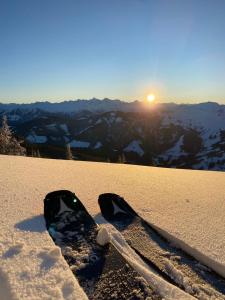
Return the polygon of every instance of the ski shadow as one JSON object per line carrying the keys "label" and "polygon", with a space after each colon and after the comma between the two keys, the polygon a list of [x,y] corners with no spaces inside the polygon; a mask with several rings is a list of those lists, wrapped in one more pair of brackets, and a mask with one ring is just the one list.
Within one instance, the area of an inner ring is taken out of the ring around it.
{"label": "ski shadow", "polygon": [[44,217],[43,215],[39,215],[31,218],[29,218],[15,224],[15,228],[16,228],[22,231],[38,232],[42,233],[42,232],[46,231],[46,229]]}

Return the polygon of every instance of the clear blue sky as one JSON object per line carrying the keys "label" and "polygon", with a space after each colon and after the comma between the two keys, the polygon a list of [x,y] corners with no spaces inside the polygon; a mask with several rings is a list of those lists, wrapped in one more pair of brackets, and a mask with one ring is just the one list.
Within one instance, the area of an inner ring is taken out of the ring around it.
{"label": "clear blue sky", "polygon": [[225,104],[225,0],[219,0],[38,0],[0,0],[0,102],[31,102],[40,100],[59,101],[71,99],[86,99],[94,97],[101,98],[105,97],[130,101],[136,99],[143,100],[147,93],[155,92],[160,102],[199,102],[212,100]]}

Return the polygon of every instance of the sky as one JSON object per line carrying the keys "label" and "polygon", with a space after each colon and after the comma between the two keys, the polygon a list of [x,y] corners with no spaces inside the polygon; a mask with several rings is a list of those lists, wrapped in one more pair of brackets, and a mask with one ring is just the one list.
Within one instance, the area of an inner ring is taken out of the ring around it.
{"label": "sky", "polygon": [[12,0],[8,1],[0,0],[0,102],[6,103],[10,102],[25,103],[44,100],[55,102],[73,99],[108,98],[128,101],[139,100],[144,100],[149,93],[154,93],[158,102],[197,103],[207,101],[214,101],[225,104],[225,0],[219,0],[59,0]]}

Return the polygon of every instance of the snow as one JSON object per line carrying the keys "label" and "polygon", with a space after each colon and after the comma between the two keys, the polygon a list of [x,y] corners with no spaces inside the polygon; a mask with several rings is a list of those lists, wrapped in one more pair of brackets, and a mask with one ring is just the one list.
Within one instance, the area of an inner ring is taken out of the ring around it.
{"label": "snow", "polygon": [[103,122],[101,118],[100,118],[96,121],[95,125],[100,124]]}
{"label": "snow", "polygon": [[57,130],[56,127],[57,126],[54,122],[53,124],[49,124],[45,126],[50,130],[55,131]]}
{"label": "snow", "polygon": [[160,154],[160,158],[166,159],[166,160],[170,159],[174,160],[173,159],[179,158],[177,157],[184,155],[188,155],[182,150],[183,140],[184,136],[182,135],[175,144],[174,146],[169,149],[164,153],[161,156]]}
{"label": "snow", "polygon": [[193,297],[185,293],[176,287],[172,285],[165,281],[155,274],[153,270],[136,254],[134,250],[131,249],[124,238],[121,233],[116,230],[112,225],[107,223],[105,219],[102,217],[97,219],[99,222],[105,225],[101,225],[97,238],[103,243],[101,244],[106,244],[110,241],[114,246],[125,258],[129,263],[150,285],[154,287],[155,291],[164,299],[194,299]]}
{"label": "snow", "polygon": [[47,137],[45,136],[37,135],[34,133],[32,133],[26,137],[27,140],[32,143],[39,143],[37,144],[46,143],[47,141]]}
{"label": "snow", "polygon": [[170,123],[181,124],[185,126],[186,128],[190,127],[195,128],[195,127],[199,128],[199,129],[203,127],[212,131],[218,131],[223,128],[225,128],[225,105],[219,105],[216,103],[199,103],[201,104],[187,105],[175,105],[171,108],[166,108],[166,104],[161,104],[161,109],[164,109],[163,116],[165,117],[162,124],[167,125]]}
{"label": "snow", "polygon": [[116,123],[120,123],[124,120],[120,117],[117,117],[115,121]]}
{"label": "snow", "polygon": [[97,243],[102,246],[106,245],[106,244],[110,243],[111,237],[110,239],[110,235],[107,229],[107,227],[106,229],[103,225],[102,227],[100,227],[98,232],[97,239]]}
{"label": "snow", "polygon": [[50,136],[51,140],[54,141],[61,141],[61,138],[59,137]]}
{"label": "snow", "polygon": [[[91,215],[100,223],[101,218],[97,201],[99,195],[106,192],[114,192],[124,197],[131,205],[135,209],[159,231],[170,240],[193,255],[203,263],[212,268],[225,277],[225,237],[224,233],[225,223],[224,213],[225,209],[224,197],[225,193],[225,174],[220,172],[180,170],[116,164],[69,161],[7,156],[0,156],[1,221],[0,242],[0,299],[6,300],[17,299],[87,299],[62,256],[58,247],[56,247],[46,230],[43,215],[43,199],[48,192],[61,189],[67,189],[75,192],[82,201]],[[113,237],[118,242],[116,247],[122,247],[120,251],[133,263],[145,279],[152,280],[161,293],[165,292],[168,297],[172,295],[172,290],[164,281],[160,285],[157,277],[152,277],[152,271],[147,269],[138,258],[132,259],[128,250],[115,233]],[[172,299],[182,299],[176,295],[177,289]]]}
{"label": "snow", "polygon": [[[59,248],[51,244],[48,238],[47,234],[42,234],[39,238],[37,233],[32,232],[32,236],[28,232],[24,232],[26,243],[21,247],[21,242],[13,245],[13,240],[9,241],[4,240],[2,248],[0,253],[1,257],[0,276],[1,281],[0,286],[0,298],[9,300],[24,299],[66,299],[70,300],[75,299],[88,299],[79,286],[76,280],[71,274],[62,256]],[[44,240],[44,241],[40,241],[41,236]],[[12,239],[16,240],[15,235]]]}
{"label": "snow", "polygon": [[135,140],[133,141],[125,148],[124,149],[125,152],[136,152],[138,155],[143,156],[144,154],[144,152],[140,145],[142,143],[138,140]]}
{"label": "snow", "polygon": [[98,149],[102,147],[102,143],[98,141],[95,145],[94,148],[94,149]]}
{"label": "snow", "polygon": [[75,139],[70,142],[70,146],[73,148],[88,148],[90,145],[90,143],[88,142],[76,140]]}
{"label": "snow", "polygon": [[68,129],[67,124],[60,124],[60,127],[63,131],[64,129],[64,132],[68,134],[69,133]]}
{"label": "snow", "polygon": [[65,136],[63,137],[65,142],[68,143],[69,142],[69,138]]}
{"label": "snow", "polygon": [[183,140],[184,136],[181,136],[175,145],[166,152],[166,153],[169,157],[170,155],[174,157],[176,157],[182,152],[181,148],[183,144]]}
{"label": "snow", "polygon": [[[78,132],[78,134],[81,134],[90,129],[94,127],[93,126],[92,124],[91,126],[89,126],[85,128]],[[90,123],[93,121],[89,120],[89,124]]]}
{"label": "snow", "polygon": [[47,101],[43,102],[40,101],[38,102],[27,104],[18,104],[14,103],[6,104],[0,103],[0,111],[7,111],[9,112],[13,110],[19,109],[28,112],[30,111],[41,110],[54,113],[60,112],[69,113],[85,111],[101,112],[122,111],[134,111],[138,109],[140,105],[138,102],[133,102],[129,103],[118,100],[114,100],[104,99],[102,100],[93,98],[89,100],[83,100],[65,101],[57,103],[52,103]]}
{"label": "snow", "polygon": [[8,115],[8,120],[11,121],[18,121],[22,118],[18,115],[14,114],[12,115]]}

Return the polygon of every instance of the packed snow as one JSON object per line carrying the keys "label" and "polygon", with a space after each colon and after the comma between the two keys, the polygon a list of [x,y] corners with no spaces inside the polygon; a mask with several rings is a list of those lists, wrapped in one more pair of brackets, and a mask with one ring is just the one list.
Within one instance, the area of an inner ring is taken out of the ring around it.
{"label": "packed snow", "polygon": [[[97,202],[99,194],[107,192],[114,192],[124,197],[132,206],[136,210],[160,232],[179,247],[183,248],[207,265],[225,277],[225,240],[224,236],[225,220],[224,216],[225,204],[224,198],[225,192],[225,174],[221,172],[178,170],[115,164],[69,161],[7,156],[1,155],[0,160],[1,214],[0,249],[1,262],[0,267],[0,299],[86,299],[86,296],[63,258],[59,248],[55,246],[46,229],[43,216],[43,199],[48,192],[61,189],[67,189],[75,192],[98,223],[102,223]],[[182,299],[178,294],[180,290],[163,282],[159,285],[160,278],[152,277],[152,270],[147,270],[142,261],[132,256],[116,233],[111,232],[111,239],[114,243],[145,279],[154,281],[156,287],[164,294],[166,299]],[[100,242],[107,242],[107,234],[103,231]]]}
{"label": "packed snow", "polygon": [[129,246],[121,233],[116,230],[112,225],[107,223],[103,217],[98,217],[97,221],[102,224],[100,227],[97,238],[97,240],[100,245],[104,245],[110,242],[114,245],[117,250],[122,254],[133,268],[148,282],[163,299],[195,299],[188,294],[184,293],[183,291],[167,282],[159,277],[154,272]]}

